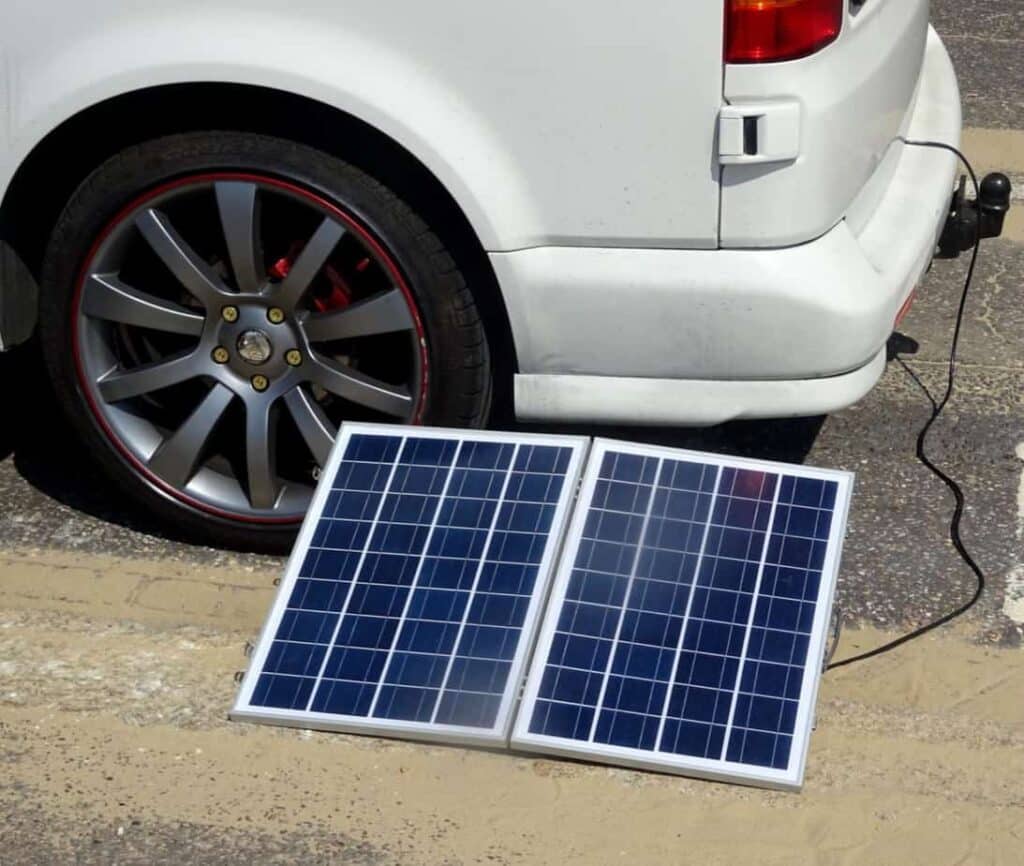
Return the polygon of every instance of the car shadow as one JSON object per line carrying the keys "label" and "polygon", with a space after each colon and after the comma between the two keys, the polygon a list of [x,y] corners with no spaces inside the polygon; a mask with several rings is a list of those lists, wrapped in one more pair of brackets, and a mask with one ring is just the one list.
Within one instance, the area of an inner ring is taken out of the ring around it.
{"label": "car shadow", "polygon": [[28,394],[19,375],[24,366],[21,349],[0,353],[0,380],[3,384],[2,395],[4,410],[0,418],[0,461],[7,459],[14,453],[21,433],[20,421],[27,408]]}
{"label": "car shadow", "polygon": [[[50,388],[34,345],[0,354],[0,382],[4,383],[7,410],[0,431],[0,460],[12,459],[16,472],[35,489],[70,508],[124,528],[186,544],[189,540],[150,520],[125,500],[97,469],[68,424]],[[793,463],[803,463],[820,431],[824,417],[766,421],[742,421],[701,429],[688,428],[587,425],[543,425],[514,423],[500,417],[493,425],[500,429],[603,437]]]}
{"label": "car shadow", "polygon": [[513,429],[525,432],[544,432],[614,439],[735,456],[799,464],[805,461],[825,421],[825,416],[776,420],[734,421],[712,427],[701,428],[629,426],[625,425],[568,425],[510,424],[504,429]]}
{"label": "car shadow", "polygon": [[[130,530],[177,542],[189,540],[162,527],[131,506],[96,468],[65,417],[48,381],[37,346],[31,344],[0,354],[0,382],[4,383],[4,399],[8,408],[0,425],[0,461],[11,459],[18,475],[39,492],[75,510]],[[7,508],[15,507],[13,503],[6,503]]]}

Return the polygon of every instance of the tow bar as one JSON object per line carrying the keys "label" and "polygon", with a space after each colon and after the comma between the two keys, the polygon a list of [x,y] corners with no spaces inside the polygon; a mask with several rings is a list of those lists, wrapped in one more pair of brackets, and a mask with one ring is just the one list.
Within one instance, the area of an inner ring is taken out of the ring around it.
{"label": "tow bar", "polygon": [[961,174],[958,187],[952,198],[949,215],[939,239],[939,257],[944,258],[958,258],[960,254],[973,248],[978,240],[998,237],[1002,234],[1005,217],[1010,207],[1012,187],[1010,179],[1003,173],[996,172],[986,175],[981,181],[979,199],[968,201],[966,194],[967,177]]}

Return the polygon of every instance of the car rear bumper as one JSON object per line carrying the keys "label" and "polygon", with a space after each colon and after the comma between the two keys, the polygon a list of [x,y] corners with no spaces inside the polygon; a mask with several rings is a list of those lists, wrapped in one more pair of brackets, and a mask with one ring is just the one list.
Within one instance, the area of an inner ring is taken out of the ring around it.
{"label": "car rear bumper", "polygon": [[[956,157],[945,151],[908,146],[897,140],[847,218],[814,242],[778,249],[700,251],[567,248],[543,248],[491,255],[510,313],[521,373],[516,392],[517,414],[524,418],[617,421],[635,417],[638,401],[654,404],[640,415],[650,423],[713,423],[737,417],[777,417],[826,412],[856,401],[873,386],[884,367],[884,346],[897,317],[932,258],[948,209],[956,168]],[[959,89],[953,67],[939,37],[930,30],[922,73],[905,137],[959,144],[961,129]],[[654,380],[641,387],[633,380]]]}
{"label": "car rear bumper", "polygon": [[873,388],[886,366],[886,352],[884,347],[872,361],[860,369],[835,377],[799,380],[731,381],[519,374],[514,382],[517,413],[523,420],[546,421],[581,420],[620,424],[709,426],[737,419],[797,417],[827,414],[855,403]]}

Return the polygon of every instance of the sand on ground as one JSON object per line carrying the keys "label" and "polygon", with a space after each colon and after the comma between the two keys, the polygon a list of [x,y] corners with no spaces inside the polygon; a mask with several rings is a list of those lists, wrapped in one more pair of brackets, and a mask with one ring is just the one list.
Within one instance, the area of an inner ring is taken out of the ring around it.
{"label": "sand on ground", "polygon": [[[948,631],[866,664],[830,673],[824,680],[803,793],[789,794],[535,757],[244,725],[227,721],[246,642],[254,638],[273,596],[275,574],[237,567],[211,568],[41,551],[0,553],[0,842],[16,843],[30,830],[39,839],[40,862],[77,858],[91,844],[122,853],[115,862],[146,862],[146,841],[167,834],[182,862],[213,861],[439,864],[476,863],[929,864],[1024,863],[1024,652],[977,645],[966,634]],[[846,632],[839,655],[876,644],[888,636],[867,629]],[[15,862],[15,848],[0,848],[0,862]]]}

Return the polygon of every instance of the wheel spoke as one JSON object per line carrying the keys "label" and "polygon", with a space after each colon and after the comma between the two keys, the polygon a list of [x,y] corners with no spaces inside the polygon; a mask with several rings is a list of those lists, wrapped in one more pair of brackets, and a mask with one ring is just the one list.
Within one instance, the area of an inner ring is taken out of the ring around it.
{"label": "wheel spoke", "polygon": [[248,488],[250,503],[256,509],[273,509],[279,494],[279,488],[276,476],[276,441],[277,421],[276,402],[270,402],[259,399],[255,399],[246,403],[246,447]]}
{"label": "wheel spoke", "polygon": [[259,231],[259,216],[257,187],[254,183],[236,182],[217,182],[215,189],[221,223],[234,276],[239,290],[246,293],[257,293],[265,281],[265,273]]}
{"label": "wheel spoke", "polygon": [[111,403],[150,393],[189,380],[201,374],[202,368],[193,350],[125,371],[110,372],[97,382],[101,395],[106,402]]}
{"label": "wheel spoke", "polygon": [[[291,462],[278,454],[278,439],[294,427],[301,439],[297,460],[323,467],[329,464],[341,417],[413,422],[423,382],[429,380],[416,304],[411,301],[384,247],[369,238],[356,217],[326,207],[315,195],[284,191],[276,179],[255,174],[183,172],[177,182],[156,189],[103,230],[103,242],[87,263],[76,307],[76,359],[99,424],[143,476],[181,502],[241,521],[300,518],[312,492],[310,483],[292,478]],[[316,313],[312,299],[335,284],[344,259],[372,282],[345,308]],[[263,333],[272,345],[264,367],[255,367],[261,356],[240,350],[253,343],[253,332]],[[343,352],[331,343],[347,340],[359,349]],[[240,428],[234,443],[226,441],[236,420]]]}
{"label": "wheel spoke", "polygon": [[204,326],[204,317],[177,304],[134,289],[113,275],[93,274],[85,285],[82,310],[88,316],[114,322],[165,332],[194,336],[200,336]]}
{"label": "wheel spoke", "polygon": [[331,450],[337,430],[326,416],[321,408],[303,388],[297,387],[285,394],[284,401],[294,421],[317,463],[321,468],[325,466]]}
{"label": "wheel spoke", "polygon": [[407,417],[414,403],[406,387],[391,385],[367,376],[352,368],[335,363],[318,357],[311,365],[310,378],[326,390],[353,402],[396,417]]}
{"label": "wheel spoke", "polygon": [[345,229],[340,224],[329,218],[324,218],[320,225],[300,254],[282,283],[277,290],[281,304],[288,307],[295,307],[309,289],[313,281],[345,233]]}
{"label": "wheel spoke", "polygon": [[403,293],[395,288],[376,295],[337,312],[314,315],[307,319],[303,326],[308,340],[316,342],[413,330],[414,323]]}
{"label": "wheel spoke", "polygon": [[173,227],[165,215],[154,209],[148,209],[136,218],[136,226],[154,251],[183,286],[209,309],[214,309],[224,301],[227,289],[220,278],[209,264],[202,260]]}
{"label": "wheel spoke", "polygon": [[203,449],[216,428],[234,397],[232,391],[222,384],[217,383],[185,422],[161,444],[149,462],[149,468],[169,483],[178,487],[184,487],[194,474]]}

